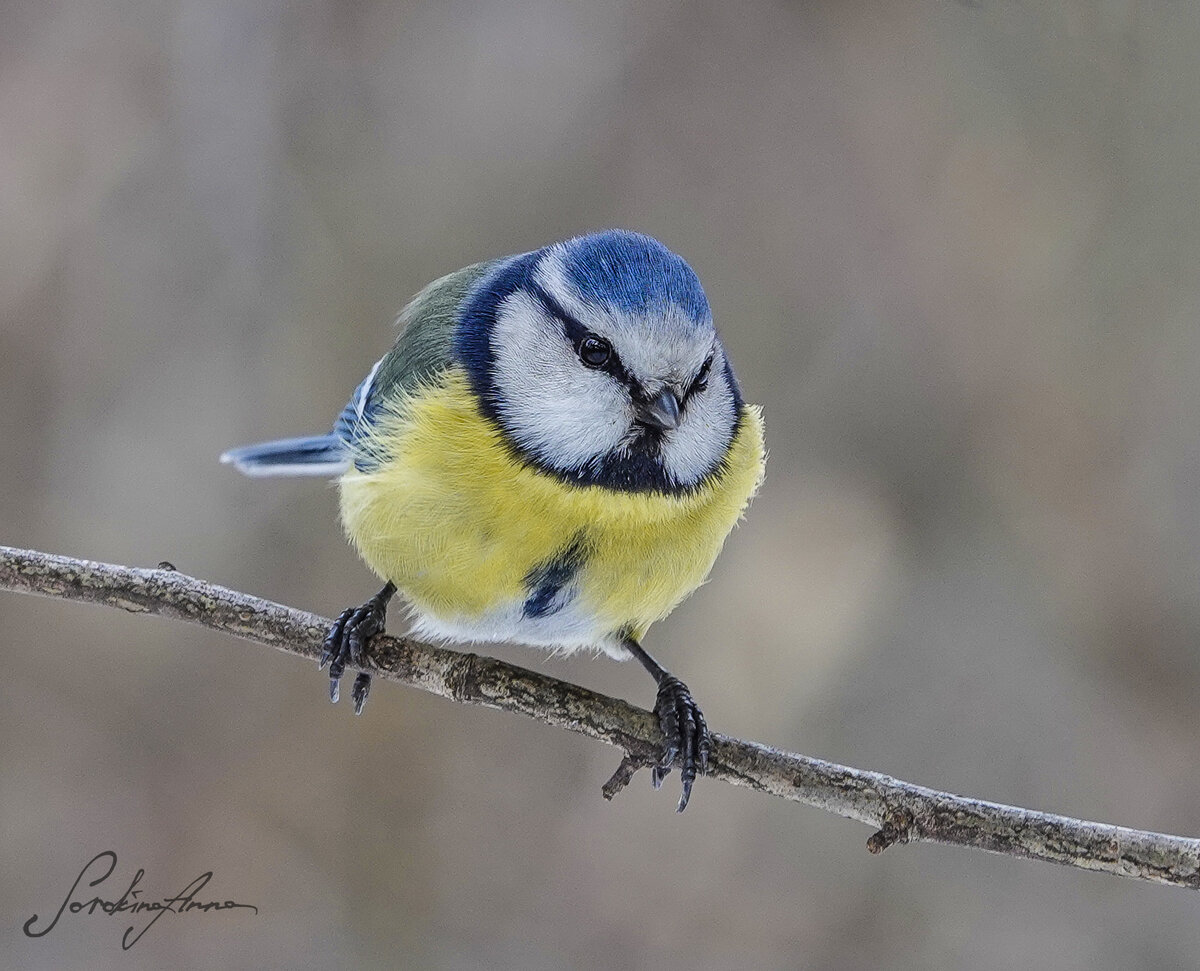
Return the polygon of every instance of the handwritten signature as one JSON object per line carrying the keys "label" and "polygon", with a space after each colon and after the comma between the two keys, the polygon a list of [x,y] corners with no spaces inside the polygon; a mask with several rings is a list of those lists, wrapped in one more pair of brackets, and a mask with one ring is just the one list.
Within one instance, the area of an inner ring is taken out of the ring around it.
{"label": "handwritten signature", "polygon": [[106,860],[108,869],[87,884],[88,888],[94,888],[109,878],[117,867],[117,857],[114,851],[104,851],[92,858],[82,869],[69,890],[53,919],[43,929],[33,930],[40,918],[36,913],[23,925],[23,933],[32,938],[43,937],[56,927],[64,913],[93,915],[99,911],[109,916],[125,913],[132,914],[151,914],[149,921],[137,932],[132,924],[125,931],[120,945],[127,951],[165,914],[207,913],[235,909],[248,909],[258,914],[258,907],[229,900],[204,902],[196,899],[196,895],[205,888],[214,875],[211,871],[203,873],[188,884],[177,895],[158,899],[137,899],[144,893],[137,888],[144,875],[144,869],[138,869],[124,893],[114,901],[97,896],[87,900],[75,899],[77,890],[89,871],[103,869]]}

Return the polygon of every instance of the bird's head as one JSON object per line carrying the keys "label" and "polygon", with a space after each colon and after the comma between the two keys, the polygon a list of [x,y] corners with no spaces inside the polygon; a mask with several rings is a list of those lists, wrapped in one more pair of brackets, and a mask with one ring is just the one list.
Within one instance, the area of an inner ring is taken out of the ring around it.
{"label": "bird's head", "polygon": [[484,409],[522,456],[539,468],[573,482],[631,491],[687,491],[718,471],[732,441],[742,408],[739,389],[715,330],[709,305],[696,275],[683,260],[652,238],[628,231],[609,231],[576,238],[499,262],[478,282],[464,306],[456,345]]}

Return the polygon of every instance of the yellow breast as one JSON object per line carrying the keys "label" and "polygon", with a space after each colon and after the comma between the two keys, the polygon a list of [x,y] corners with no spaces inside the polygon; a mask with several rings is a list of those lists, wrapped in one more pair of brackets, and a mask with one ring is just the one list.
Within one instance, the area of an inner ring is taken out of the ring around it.
{"label": "yellow breast", "polygon": [[[573,543],[585,550],[577,575],[578,601],[575,613],[589,618],[591,638],[626,630],[638,637],[703,582],[728,534],[761,481],[764,455],[761,415],[756,407],[746,407],[723,469],[706,484],[685,496],[618,492],[598,486],[574,486],[524,464],[506,444],[497,428],[479,412],[465,375],[454,368],[435,385],[396,401],[373,435],[390,460],[370,473],[352,468],[341,480],[341,514],[348,536],[374,571],[395,583],[417,612],[451,628],[470,629],[473,623],[508,612],[528,598],[528,576]],[[496,637],[529,640],[519,628]]]}

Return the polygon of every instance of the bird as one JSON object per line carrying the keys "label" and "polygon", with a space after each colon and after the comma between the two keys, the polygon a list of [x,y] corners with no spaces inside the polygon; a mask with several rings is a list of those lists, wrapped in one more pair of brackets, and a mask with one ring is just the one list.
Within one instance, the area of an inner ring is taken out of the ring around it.
{"label": "bird", "polygon": [[763,480],[765,456],[762,410],[744,400],[700,281],[690,265],[656,239],[630,230],[611,229],[557,241],[532,251],[470,265],[428,284],[401,312],[394,344],[361,381],[328,433],[231,448],[220,459],[248,476],[324,476],[338,479],[341,521],[348,539],[386,586],[364,604],[341,612],[324,642],[320,667],[329,666],[331,700],[336,702],[347,665],[360,669],[351,691],[356,713],[361,713],[371,685],[366,663],[369,640],[384,630],[387,605],[398,594],[406,607],[413,635],[455,645],[509,641],[564,654],[582,650],[640,662],[658,686],[654,708],[663,736],[661,758],[651,769],[656,790],[678,760],[681,778],[680,813],[687,806],[695,778],[707,768],[712,736],[688,686],[658,663],[641,645],[647,631],[704,582],[721,548]]}

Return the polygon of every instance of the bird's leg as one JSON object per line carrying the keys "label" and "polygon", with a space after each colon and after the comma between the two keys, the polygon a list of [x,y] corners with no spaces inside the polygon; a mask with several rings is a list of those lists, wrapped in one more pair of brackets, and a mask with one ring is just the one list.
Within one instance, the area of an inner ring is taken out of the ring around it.
{"label": "bird's leg", "polygon": [[664,737],[664,747],[661,761],[652,768],[652,783],[658,789],[677,756],[681,758],[681,773],[682,791],[677,811],[681,812],[686,808],[697,772],[706,770],[710,747],[710,738],[704,717],[693,699],[687,686],[660,666],[631,636],[624,639],[624,645],[654,678],[658,686],[655,708]]}
{"label": "bird's leg", "polygon": [[[320,668],[330,665],[330,701],[336,703],[339,699],[341,678],[347,664],[361,667],[364,662],[364,650],[369,640],[384,629],[387,606],[398,588],[389,581],[382,590],[360,607],[347,609],[337,618],[323,644],[323,650],[319,663]],[[371,678],[366,671],[360,671],[351,690],[356,714],[360,715],[370,690]]]}

